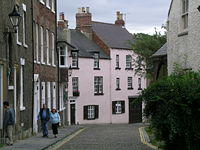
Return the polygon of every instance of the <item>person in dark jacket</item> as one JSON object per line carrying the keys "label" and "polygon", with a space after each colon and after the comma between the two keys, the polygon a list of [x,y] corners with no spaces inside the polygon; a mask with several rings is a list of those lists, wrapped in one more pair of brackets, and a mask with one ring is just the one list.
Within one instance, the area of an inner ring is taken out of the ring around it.
{"label": "person in dark jacket", "polygon": [[46,104],[43,104],[43,108],[41,108],[39,113],[38,116],[38,120],[41,120],[41,124],[43,132],[43,137],[48,137],[48,123],[50,119],[50,112],[49,108],[47,108]]}
{"label": "person in dark jacket", "polygon": [[13,144],[13,130],[15,122],[15,113],[14,109],[9,107],[9,102],[5,101],[3,104],[5,110],[4,115],[3,124],[3,128],[5,132],[6,138],[6,144],[12,146]]}

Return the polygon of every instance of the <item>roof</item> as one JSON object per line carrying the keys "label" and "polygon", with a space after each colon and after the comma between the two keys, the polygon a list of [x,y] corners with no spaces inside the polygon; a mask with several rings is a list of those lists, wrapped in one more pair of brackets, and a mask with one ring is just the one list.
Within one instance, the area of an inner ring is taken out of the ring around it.
{"label": "roof", "polygon": [[98,22],[96,22],[92,21],[92,28],[93,30],[101,40],[103,40],[107,46],[111,48],[124,49],[131,49],[130,46],[129,42],[134,40],[132,34],[127,31],[127,29],[121,26],[113,24]]}
{"label": "roof", "polygon": [[152,57],[157,57],[166,56],[167,54],[167,43],[165,43],[161,48],[152,55]]}
{"label": "roof", "polygon": [[96,52],[100,54],[100,58],[105,59],[109,59],[110,57],[104,53],[102,49],[96,44],[91,40],[84,35],[84,34],[79,31],[74,29],[70,29],[71,33],[71,44],[75,46],[79,51],[79,56],[82,57],[90,58],[94,58],[94,53]]}

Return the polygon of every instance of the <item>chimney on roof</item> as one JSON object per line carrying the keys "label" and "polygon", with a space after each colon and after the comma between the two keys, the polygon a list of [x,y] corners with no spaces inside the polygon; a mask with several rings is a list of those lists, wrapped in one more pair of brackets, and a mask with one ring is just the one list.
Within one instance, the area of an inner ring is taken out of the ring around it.
{"label": "chimney on roof", "polygon": [[125,25],[125,21],[123,19],[123,14],[119,12],[121,11],[118,11],[116,12],[117,20],[115,22],[116,25],[119,25],[124,27]]}
{"label": "chimney on roof", "polygon": [[65,20],[64,12],[61,12],[59,15],[58,27],[64,28],[68,28],[68,20]]}
{"label": "chimney on roof", "polygon": [[78,12],[76,14],[76,29],[83,32],[88,33],[92,33],[92,15],[89,10],[89,7],[81,7],[83,8],[78,8]]}

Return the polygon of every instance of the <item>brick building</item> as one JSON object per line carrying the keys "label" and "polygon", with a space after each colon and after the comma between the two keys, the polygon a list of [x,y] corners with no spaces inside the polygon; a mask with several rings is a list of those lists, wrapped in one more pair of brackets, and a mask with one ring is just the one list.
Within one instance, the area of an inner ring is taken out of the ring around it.
{"label": "brick building", "polygon": [[[9,101],[10,105],[15,109],[16,124],[14,130],[14,139],[18,139],[32,135],[32,105],[33,99],[32,86],[33,88],[32,80],[33,64],[32,29],[32,24],[31,1],[21,0],[15,0],[17,1],[9,0],[0,0],[0,8],[1,12],[0,21],[0,139],[5,139],[2,136],[3,112],[3,101]],[[14,6],[21,16],[21,21],[18,28],[16,33],[14,33],[14,30],[9,19],[8,14],[12,12]],[[5,141],[0,140],[0,143]]]}
{"label": "brick building", "polygon": [[59,90],[58,85],[59,84],[58,79],[58,55],[56,49],[56,35],[57,31],[56,12],[56,0],[33,0],[33,33],[34,55],[34,97],[33,120],[33,132],[36,133],[38,132],[37,116],[42,104],[46,104],[50,109],[54,108],[59,109],[58,94]]}

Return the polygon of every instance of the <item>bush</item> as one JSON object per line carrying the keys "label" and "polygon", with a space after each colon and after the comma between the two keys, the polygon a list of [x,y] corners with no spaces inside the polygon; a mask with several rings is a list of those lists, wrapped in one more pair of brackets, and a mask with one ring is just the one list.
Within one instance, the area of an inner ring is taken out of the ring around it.
{"label": "bush", "polygon": [[140,100],[144,100],[146,106],[144,112],[145,116],[150,119],[151,126],[155,129],[156,138],[161,141],[165,141],[166,146],[165,149],[170,150],[200,150],[200,73],[186,72],[187,73],[175,74],[170,76],[165,78],[166,79],[159,80],[154,83],[144,90],[139,98]]}

